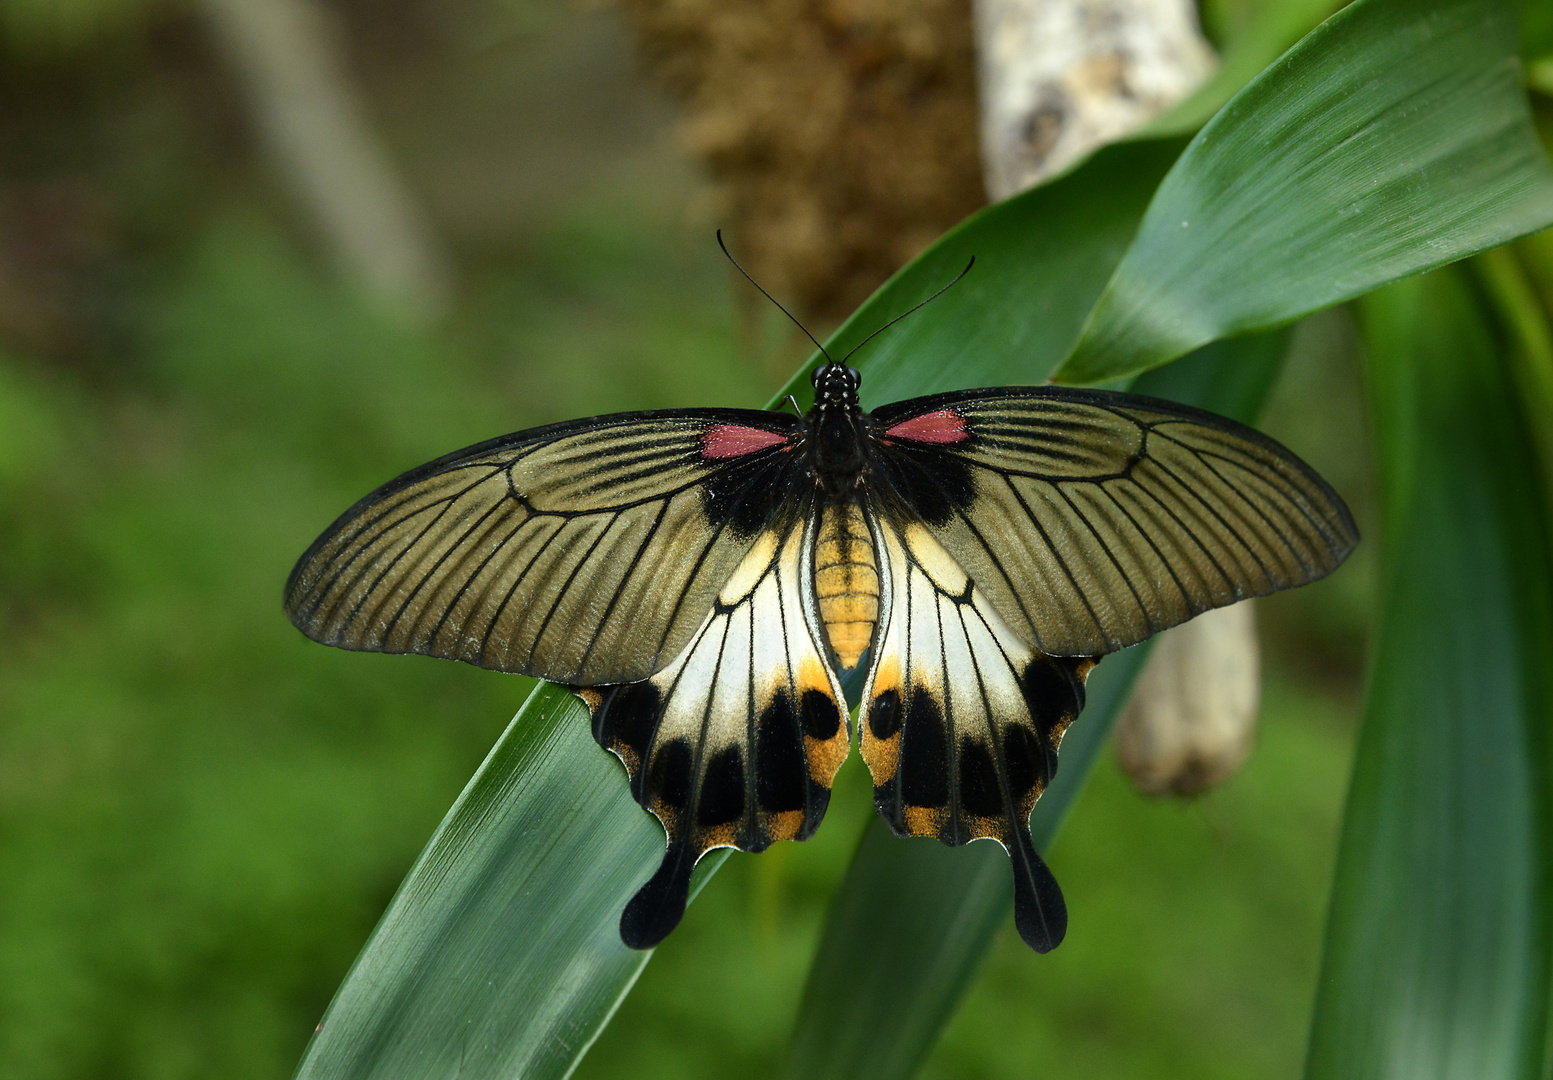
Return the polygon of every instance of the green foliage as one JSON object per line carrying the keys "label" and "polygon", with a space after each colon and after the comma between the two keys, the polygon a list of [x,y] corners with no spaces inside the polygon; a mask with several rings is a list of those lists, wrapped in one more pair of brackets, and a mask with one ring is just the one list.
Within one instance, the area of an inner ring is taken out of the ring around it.
{"label": "green foliage", "polygon": [[[0,790],[0,1078],[283,1076],[384,905],[529,683],[452,665],[335,653],[304,643],[283,623],[277,594],[291,559],[332,515],[395,470],[506,429],[610,409],[752,402],[711,245],[693,256],[601,212],[535,239],[523,273],[487,273],[457,326],[426,334],[352,302],[315,275],[262,216],[243,211],[202,226],[147,295],[126,351],[139,376],[115,386],[0,355],[0,632]],[[651,868],[660,840],[566,694],[541,687],[500,739],[415,864],[333,1003],[303,1073],[329,1075],[596,1076],[854,1075],[1224,1077],[1290,1075],[1299,1067],[1348,748],[1339,709],[1275,676],[1258,756],[1226,789],[1179,813],[1143,804],[1104,768],[1085,783],[1135,662],[1124,654],[1103,663],[1036,826],[1073,901],[1074,934],[1053,956],[1034,958],[1006,930],[1006,862],[989,844],[954,850],[884,837],[856,757],[841,773],[825,828],[812,842],[730,859],[650,964],[613,937],[620,904]],[[1386,485],[1382,617],[1334,899],[1309,1075],[1544,1076],[1547,963],[1547,594],[1552,264],[1546,236],[1370,297],[1361,307]],[[1168,133],[1103,150],[1064,177],[970,219],[903,270],[834,335],[842,350],[979,259],[964,283],[860,352],[870,403],[952,387],[1041,380],[1071,353],[1085,377],[1112,379],[1240,329],[1265,329],[1406,272],[1461,256],[1545,222],[1547,178],[1514,77],[1511,4],[1362,0],[1228,106],[1196,142]],[[1250,418],[1270,391],[1286,338],[1278,331],[1218,341],[1142,376],[1140,387]],[[1213,8],[1228,59],[1221,77],[1158,131],[1192,128],[1331,5],[1224,1]],[[14,48],[20,11],[70,49],[140,15],[130,2],[60,8],[57,34],[36,0],[0,7]],[[1349,231],[1323,235],[1295,177],[1332,206],[1384,176],[1392,195]],[[1419,168],[1451,145],[1466,167]],[[1437,69],[1455,82],[1419,91]]]}
{"label": "green foliage", "polygon": [[1412,4],[1358,2],[1330,19],[1251,83],[1205,126],[1154,196],[1132,245],[1091,313],[1081,340],[1057,374],[1061,381],[1088,383],[1148,369],[1211,341],[1281,324],[1403,276],[1458,259],[1543,227],[1553,215],[1553,174],[1531,124],[1518,62],[1518,4],[1421,0]]}
{"label": "green foliage", "polygon": [[1544,492],[1490,320],[1465,275],[1454,268],[1384,289],[1361,303],[1386,513],[1386,577],[1369,694],[1346,818],[1307,1074],[1314,1079],[1387,1076],[1505,1078],[1544,1076],[1551,935],[1548,722],[1553,713],[1548,658],[1553,652],[1553,598]]}
{"label": "green foliage", "polygon": [[[1514,6],[1477,0],[1361,0],[1327,22],[1227,104],[1178,157],[1144,210],[1142,199],[1177,148],[1170,137],[1111,148],[1065,178],[971,218],[894,278],[833,336],[829,351],[841,356],[870,329],[929,294],[975,253],[982,271],[859,356],[868,402],[982,383],[1037,382],[1068,352],[1060,376],[1090,382],[1133,375],[1221,338],[1270,328],[1393,279],[1503,242],[1553,221],[1553,175],[1535,138],[1516,70]],[[1006,907],[988,852],[945,853],[925,844],[889,850],[880,829],[871,826],[837,898],[798,1020],[789,1075],[906,1077],[914,1073],[970,979]],[[318,1050],[364,987],[412,985],[433,997],[453,994],[452,982],[426,984],[418,974],[439,963],[436,941],[406,915],[440,858],[435,843],[375,937],[324,1025],[304,1075],[395,1076],[403,1069],[382,1056],[398,1035],[343,1036],[326,1069]],[[524,970],[498,965],[514,1017],[525,977],[549,985],[558,964],[587,986],[581,1024],[603,1022],[611,987],[627,987],[637,968],[600,961],[595,935],[580,928]],[[592,868],[558,860],[547,868],[524,860],[523,882],[550,882],[531,925],[545,925],[567,913],[579,879],[623,900],[640,865],[600,885]],[[1082,780],[1125,688],[1125,677],[1087,717],[1086,745],[1070,745],[1062,781],[1042,802],[1045,840]],[[504,1044],[530,1075],[564,1075],[573,1057],[552,1052],[547,1023],[522,1023]],[[1540,822],[1526,823],[1545,786],[1536,771],[1505,792],[1502,815],[1541,837]],[[1545,977],[1541,895],[1533,892],[1520,941],[1537,947],[1522,983]],[[1512,1030],[1518,1061],[1542,1060],[1541,996],[1515,1005],[1539,1022]],[[1203,361],[1234,370],[1277,354],[1252,337]],[[413,1046],[416,1055],[450,1062],[460,1043],[445,1020]],[[575,805],[536,816],[536,832],[561,835]],[[501,1057],[459,1050],[458,1062],[482,1075]],[[1175,382],[1190,392],[1220,391],[1211,378]],[[513,733],[541,721],[538,704],[514,720]],[[479,928],[471,926],[460,952],[478,955]],[[580,1055],[596,1027],[584,1026],[569,1044]],[[504,922],[487,908],[485,935],[495,938]],[[1072,318],[1093,304],[1075,344]],[[1237,396],[1244,409],[1259,406],[1255,389]],[[501,786],[495,776],[476,780],[471,792]],[[1142,218],[1125,254],[1118,244]],[[804,391],[802,370],[784,390]],[[1521,878],[1539,881],[1535,858]]]}

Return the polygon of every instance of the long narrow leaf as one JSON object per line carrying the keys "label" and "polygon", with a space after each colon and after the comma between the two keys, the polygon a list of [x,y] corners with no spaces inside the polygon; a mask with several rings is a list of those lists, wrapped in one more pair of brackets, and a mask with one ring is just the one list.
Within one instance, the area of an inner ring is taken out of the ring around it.
{"label": "long narrow leaf", "polygon": [[324,1017],[297,1074],[300,1078],[563,1076],[591,1042],[647,960],[621,943],[616,927],[620,910],[661,858],[661,830],[633,804],[616,765],[592,744],[585,707],[569,690],[539,683],[424,850]]}
{"label": "long narrow leaf", "polygon": [[1215,339],[1275,326],[1413,273],[1451,262],[1553,223],[1553,175],[1530,121],[1519,64],[1518,4],[1505,0],[1359,0],[1323,24],[1236,96],[1201,130],[1160,187],[1132,244],[1057,377],[1065,382],[1093,382],[1147,369]]}
{"label": "long narrow leaf", "polygon": [[1362,302],[1384,496],[1386,537],[1383,606],[1341,845],[1307,1071],[1309,1080],[1406,1077],[1410,1080],[1510,1080],[1544,1075],[1550,936],[1548,789],[1549,656],[1553,656],[1553,596],[1537,457],[1524,432],[1485,312],[1460,271],[1450,270],[1400,284]]}
{"label": "long narrow leaf", "polygon": [[[1013,907],[1008,855],[994,843],[974,843],[963,849],[950,849],[933,840],[900,840],[877,817],[870,822],[838,893],[810,973],[784,1075],[795,1080],[906,1078],[913,1074],[934,1044]],[[1086,710],[1064,742],[1059,771],[1031,817],[1032,835],[1038,848],[1045,849],[1099,754],[1147,653],[1146,644],[1106,659],[1091,676]]]}

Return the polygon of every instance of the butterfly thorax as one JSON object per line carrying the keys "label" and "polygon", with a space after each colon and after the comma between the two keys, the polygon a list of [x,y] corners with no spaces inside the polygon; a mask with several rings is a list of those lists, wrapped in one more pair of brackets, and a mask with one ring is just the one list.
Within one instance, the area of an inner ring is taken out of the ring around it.
{"label": "butterfly thorax", "polygon": [[840,364],[826,364],[816,370],[813,379],[815,390],[815,405],[804,418],[806,441],[809,451],[811,469],[819,488],[834,496],[850,497],[858,488],[864,469],[864,421],[858,398],[859,372]]}

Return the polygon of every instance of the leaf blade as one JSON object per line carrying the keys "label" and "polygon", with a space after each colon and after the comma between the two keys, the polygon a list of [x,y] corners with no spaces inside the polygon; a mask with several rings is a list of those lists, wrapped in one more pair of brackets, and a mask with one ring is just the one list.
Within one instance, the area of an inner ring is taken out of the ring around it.
{"label": "leaf blade", "polygon": [[1532,127],[1519,70],[1517,4],[1482,0],[1359,0],[1322,24],[1232,99],[1200,132],[1162,183],[1131,245],[1056,378],[1065,382],[1094,382],[1144,370],[1218,338],[1276,326],[1397,279],[1486,249],[1553,223],[1553,174]]}
{"label": "leaf blade", "polygon": [[[621,907],[661,857],[661,832],[633,803],[616,765],[593,745],[587,733],[587,709],[568,689],[538,683],[423,851],[322,1019],[296,1074],[300,1078],[562,1075],[580,1058],[648,960],[621,944],[616,927]],[[525,840],[537,835],[548,838],[542,853]],[[556,864],[572,867],[570,875],[548,872]]]}
{"label": "leaf blade", "polygon": [[1535,453],[1525,436],[1488,322],[1460,272],[1451,269],[1394,286],[1362,302],[1387,528],[1382,612],[1340,850],[1306,1073],[1308,1080],[1390,1076],[1488,1079],[1541,1076],[1547,1033],[1549,944],[1553,937],[1553,903],[1548,892],[1550,687],[1545,659],[1553,649],[1553,612],[1545,519]]}

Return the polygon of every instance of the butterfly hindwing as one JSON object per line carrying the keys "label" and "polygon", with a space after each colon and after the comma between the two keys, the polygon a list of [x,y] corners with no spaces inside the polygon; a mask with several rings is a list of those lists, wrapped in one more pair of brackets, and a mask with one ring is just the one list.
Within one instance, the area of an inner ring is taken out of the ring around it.
{"label": "butterfly hindwing", "polygon": [[415,470],[382,487],[345,513],[301,558],[288,583],[285,606],[295,625],[320,642],[350,649],[435,655],[572,684],[590,685],[647,678],[684,647],[722,586],[804,471],[792,459],[794,418],[763,412],[705,409],[609,416],[536,429],[466,449]]}
{"label": "butterfly hindwing", "polygon": [[663,822],[669,840],[660,870],[634,897],[621,919],[622,938],[634,948],[652,947],[671,931],[683,915],[693,866],[709,850],[725,846],[758,853],[777,840],[808,839],[823,817],[835,773],[849,750],[850,736],[839,685],[824,656],[812,584],[816,525],[809,513],[788,512],[783,523],[763,530],[717,595],[713,608],[671,664],[646,681],[580,691],[592,710],[595,738],[625,763],[635,799]]}
{"label": "butterfly hindwing", "polygon": [[912,508],[1020,636],[1050,655],[1098,655],[1128,646],[1205,610],[1315,580],[1336,568],[1358,540],[1344,503],[1321,478],[1280,444],[1233,421],[1173,403],[1135,396],[1053,387],[958,392],[886,405],[871,414],[877,472],[881,481]]}
{"label": "butterfly hindwing", "polygon": [[1061,736],[1082,707],[1084,679],[1094,662],[1087,658],[1052,658],[1032,649],[1006,623],[974,582],[920,521],[898,522],[886,511],[870,518],[880,552],[883,605],[873,664],[860,713],[862,754],[874,777],[876,809],[898,835],[933,837],[954,846],[985,837],[1000,841],[1013,859],[1017,925],[1025,941],[1041,953],[1061,942],[1067,914],[1059,887],[1032,845],[1029,814],[1054,773]]}

